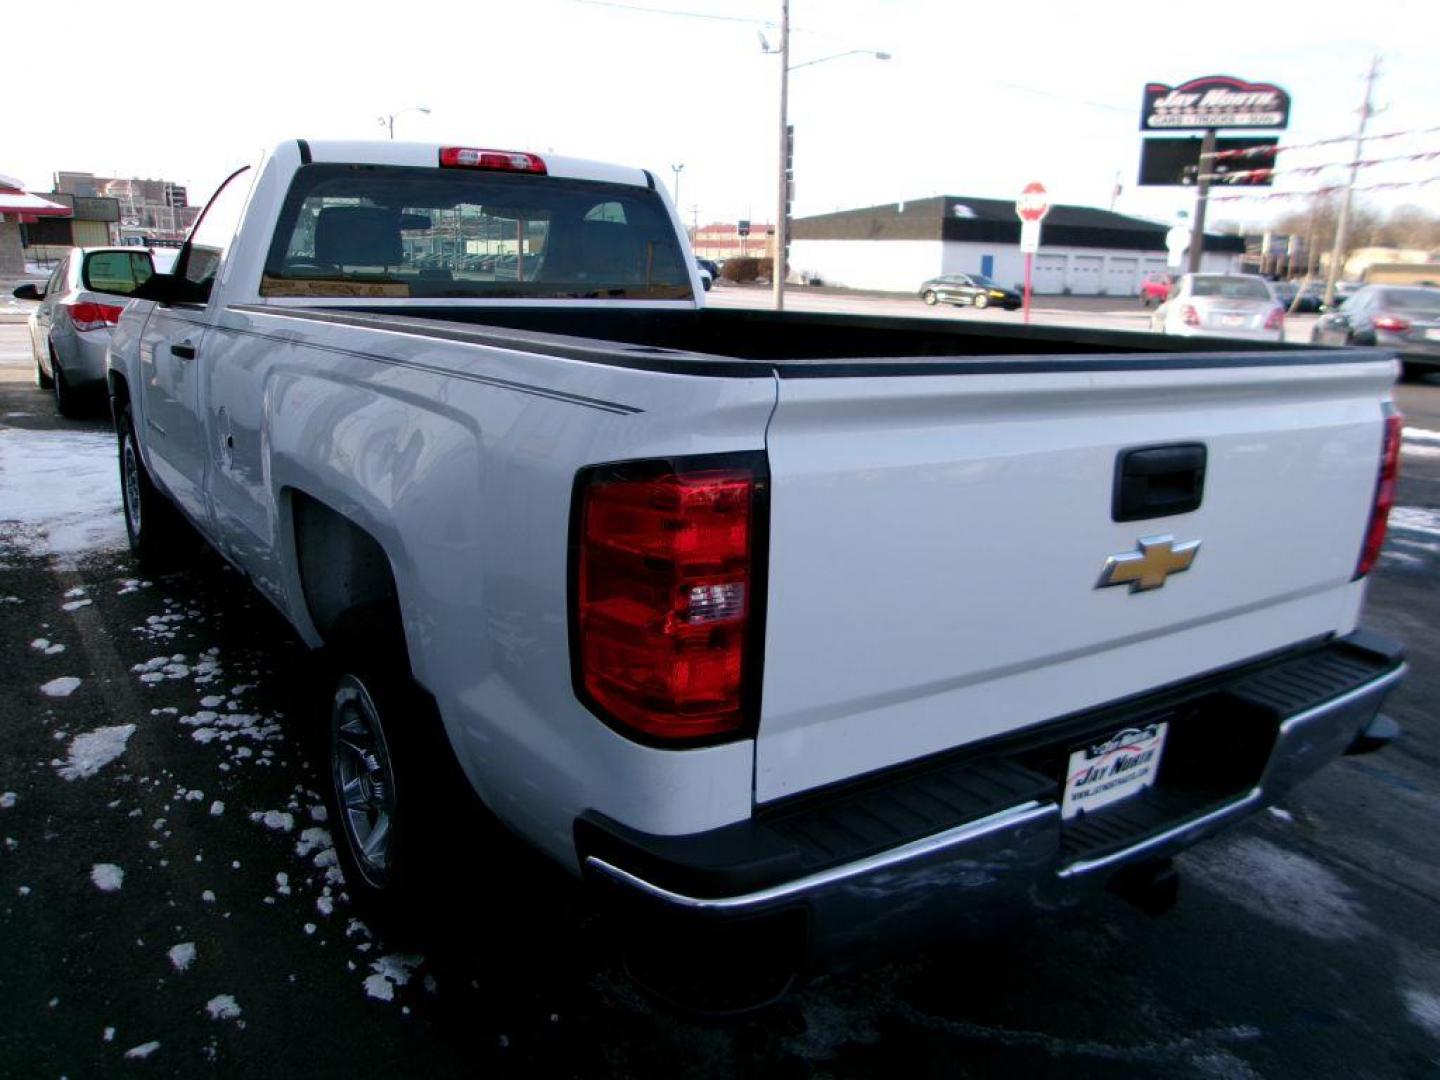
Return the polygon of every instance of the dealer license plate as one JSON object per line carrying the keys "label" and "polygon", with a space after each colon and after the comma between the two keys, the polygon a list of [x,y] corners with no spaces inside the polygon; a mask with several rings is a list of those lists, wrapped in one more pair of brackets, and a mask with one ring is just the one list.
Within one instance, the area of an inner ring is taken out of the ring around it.
{"label": "dealer license plate", "polygon": [[1236,315],[1227,315],[1221,317],[1221,325],[1228,328],[1242,327],[1246,321],[1244,316]]}
{"label": "dealer license plate", "polygon": [[1068,819],[1138,794],[1153,784],[1157,776],[1168,726],[1164,721],[1123,730],[1103,742],[1076,750],[1070,755],[1062,803],[1062,819]]}

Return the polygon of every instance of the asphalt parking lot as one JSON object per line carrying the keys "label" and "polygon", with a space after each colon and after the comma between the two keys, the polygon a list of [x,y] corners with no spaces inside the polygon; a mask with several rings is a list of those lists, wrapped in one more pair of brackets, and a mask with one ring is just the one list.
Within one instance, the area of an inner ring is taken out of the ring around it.
{"label": "asphalt parking lot", "polygon": [[[1387,705],[1405,734],[1381,754],[1340,761],[1280,806],[1181,858],[1183,892],[1176,911],[1155,919],[1112,897],[992,940],[960,942],[879,969],[818,981],[771,1010],[733,1023],[697,1023],[649,1000],[627,981],[601,921],[561,877],[537,870],[443,894],[413,936],[385,941],[355,913],[334,860],[311,745],[310,660],[278,617],[215,558],[199,552],[162,577],[141,574],[124,549],[112,441],[104,418],[64,422],[37,388],[24,325],[0,324],[0,759],[0,1076],[429,1074],[678,1076],[1371,1077],[1440,1076],[1440,735],[1434,723],[1440,680],[1440,375],[1398,391],[1407,422],[1399,506],[1367,606],[1366,623],[1408,642],[1413,675]],[[922,314],[919,301],[815,296],[792,297],[792,307],[814,304]],[[1043,319],[1111,326],[1144,314],[1100,305],[1096,310],[1046,309]],[[715,303],[764,302],[761,294],[720,288]],[[469,858],[466,835],[446,838],[457,865]],[[1011,313],[952,311],[945,318],[1015,318]]]}

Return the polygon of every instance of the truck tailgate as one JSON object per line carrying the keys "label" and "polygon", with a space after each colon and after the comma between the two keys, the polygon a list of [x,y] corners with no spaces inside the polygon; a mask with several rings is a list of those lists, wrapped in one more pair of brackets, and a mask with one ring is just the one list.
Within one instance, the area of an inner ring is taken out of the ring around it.
{"label": "truck tailgate", "polygon": [[[1354,625],[1364,589],[1352,580],[1374,492],[1382,440],[1382,405],[1395,372],[1390,361],[1312,364],[1290,364],[1173,370],[1107,369],[1103,362],[1072,371],[1030,370],[1019,360],[1013,373],[783,378],[767,442],[773,487],[763,698],[756,762],[756,801],[768,801],[1136,694]],[[1127,522],[1111,519],[1118,456],[1126,450],[1173,444],[1204,444],[1207,459],[1201,506],[1188,513]],[[1136,551],[1141,537],[1201,542],[1191,567],[1149,590],[1097,586],[1109,556]]]}

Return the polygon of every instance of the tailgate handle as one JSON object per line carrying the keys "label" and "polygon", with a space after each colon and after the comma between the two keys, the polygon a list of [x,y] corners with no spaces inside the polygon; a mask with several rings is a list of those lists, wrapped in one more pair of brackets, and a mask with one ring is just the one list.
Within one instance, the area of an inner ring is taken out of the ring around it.
{"label": "tailgate handle", "polygon": [[1187,513],[1198,509],[1202,502],[1207,453],[1206,445],[1199,443],[1182,443],[1122,450],[1117,457],[1112,508],[1112,519],[1118,522],[1143,520]]}

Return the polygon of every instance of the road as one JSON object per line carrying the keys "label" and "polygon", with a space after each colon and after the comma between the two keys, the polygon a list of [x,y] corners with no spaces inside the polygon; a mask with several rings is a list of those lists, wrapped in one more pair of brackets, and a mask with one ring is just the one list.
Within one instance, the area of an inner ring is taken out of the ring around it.
{"label": "road", "polygon": [[[144,577],[125,553],[105,420],[61,421],[34,384],[23,326],[0,323],[0,657],[0,1076],[453,1074],[687,1076],[1363,1077],[1434,1076],[1440,1068],[1440,869],[1435,702],[1440,699],[1440,378],[1399,390],[1408,423],[1400,510],[1370,593],[1365,621],[1409,642],[1414,675],[1389,703],[1406,734],[1382,754],[1340,761],[1280,807],[1182,858],[1183,897],[1173,914],[1151,919],[1114,897],[993,940],[938,946],[926,956],[810,985],[773,1010],[728,1025],[697,1024],[653,1003],[628,984],[601,922],[564,880],[538,870],[436,896],[426,921],[407,939],[382,941],[357,919],[330,857],[312,750],[311,662],[282,622],[218,560],[199,552],[167,576]],[[793,301],[919,313],[919,302],[798,297]],[[1134,316],[1072,311],[1043,317],[1097,323]],[[449,838],[457,866],[468,863],[465,835]],[[944,317],[1006,317],[1003,313],[944,313]]]}

